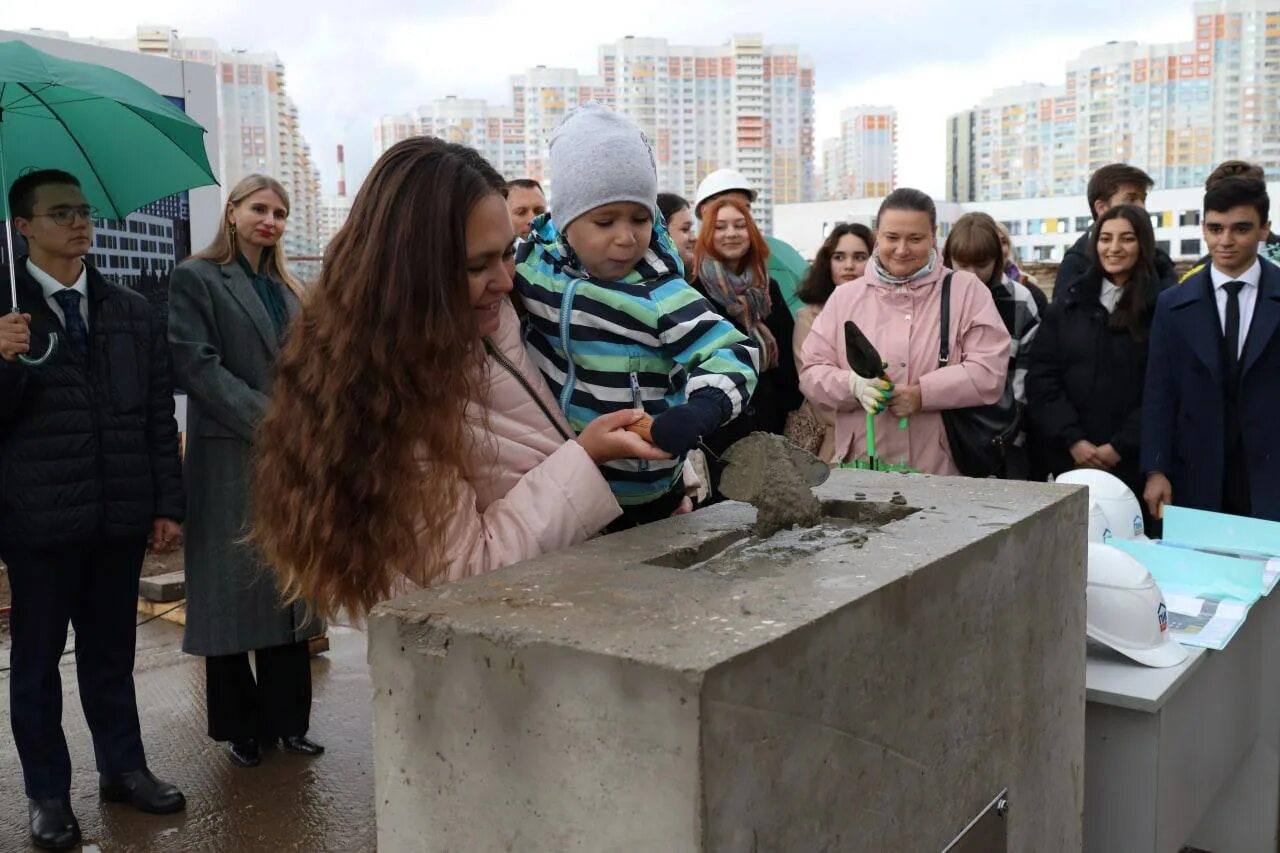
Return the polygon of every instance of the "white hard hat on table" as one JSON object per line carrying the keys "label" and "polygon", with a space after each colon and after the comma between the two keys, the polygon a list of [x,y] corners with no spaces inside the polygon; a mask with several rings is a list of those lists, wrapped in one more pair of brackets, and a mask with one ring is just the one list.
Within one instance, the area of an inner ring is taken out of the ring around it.
{"label": "white hard hat on table", "polygon": [[1089,490],[1089,542],[1105,542],[1113,538],[1146,541],[1142,511],[1136,496],[1120,479],[1107,472],[1095,469],[1077,469],[1065,473],[1056,478],[1055,482],[1087,486]]}
{"label": "white hard hat on table", "polygon": [[755,202],[757,195],[756,190],[752,188],[747,179],[738,171],[726,168],[713,171],[702,180],[698,187],[694,207],[695,213],[700,217],[700,207],[709,199],[720,194],[733,191],[740,191],[748,194],[750,201]]}
{"label": "white hard hat on table", "polygon": [[1168,667],[1180,664],[1187,658],[1187,650],[1173,639],[1167,629],[1167,610],[1161,591],[1146,568],[1132,556],[1110,545],[1090,541],[1088,547],[1087,616],[1087,636],[1142,664],[1153,667]]}

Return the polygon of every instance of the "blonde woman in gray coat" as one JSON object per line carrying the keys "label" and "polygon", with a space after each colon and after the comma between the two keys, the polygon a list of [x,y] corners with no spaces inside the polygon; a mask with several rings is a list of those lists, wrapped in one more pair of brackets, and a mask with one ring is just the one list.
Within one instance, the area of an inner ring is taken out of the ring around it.
{"label": "blonde woman in gray coat", "polygon": [[[284,751],[318,756],[324,749],[307,738],[312,697],[308,639],[321,633],[321,625],[308,620],[301,604],[284,605],[273,574],[246,541],[255,431],[266,413],[272,373],[290,322],[299,309],[300,284],[289,274],[281,244],[290,205],[285,189],[270,177],[251,175],[232,188],[217,237],[209,247],[178,266],[171,278],[169,328],[176,384],[188,393],[189,426],[184,470],[189,498],[185,546],[187,613],[184,651],[205,657],[208,730],[212,739],[229,743],[229,759],[243,768],[259,765],[263,749],[280,741]],[[248,652],[254,652],[255,668],[250,668]]]}

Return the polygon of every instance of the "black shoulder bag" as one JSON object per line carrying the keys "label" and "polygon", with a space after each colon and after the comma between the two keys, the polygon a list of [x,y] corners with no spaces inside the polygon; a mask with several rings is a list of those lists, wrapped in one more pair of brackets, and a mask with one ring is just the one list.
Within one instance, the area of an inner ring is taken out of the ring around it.
{"label": "black shoulder bag", "polygon": [[[1010,381],[1006,380],[1001,399],[996,404],[944,410],[941,414],[954,462],[963,476],[983,478],[999,474],[1004,466],[1006,450],[1013,443],[1019,432],[1019,414]],[[941,328],[939,368],[948,366],[950,355],[949,309],[952,274],[948,273],[942,284],[941,299]]]}

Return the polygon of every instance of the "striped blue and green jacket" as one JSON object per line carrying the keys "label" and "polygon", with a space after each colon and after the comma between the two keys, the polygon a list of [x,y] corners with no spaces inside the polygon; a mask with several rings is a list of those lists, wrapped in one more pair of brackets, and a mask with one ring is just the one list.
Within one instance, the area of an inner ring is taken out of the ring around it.
{"label": "striped blue and green jacket", "polygon": [[[664,226],[656,222],[649,252],[623,281],[605,282],[588,277],[547,213],[533,221],[530,237],[518,250],[515,285],[529,316],[529,352],[547,380],[570,424],[579,432],[599,415],[639,406],[654,417],[694,395],[710,395],[723,407],[725,423],[738,415],[747,404],[757,382],[758,351],[733,324],[719,315],[683,278],[680,262]],[[601,467],[620,505],[630,506],[648,503],[668,493],[681,475],[683,458],[667,462],[615,461]]]}

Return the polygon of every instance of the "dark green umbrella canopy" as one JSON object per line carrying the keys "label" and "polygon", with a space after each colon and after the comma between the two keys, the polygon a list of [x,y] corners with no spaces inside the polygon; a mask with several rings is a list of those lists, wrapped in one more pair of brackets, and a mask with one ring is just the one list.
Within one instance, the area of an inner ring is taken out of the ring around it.
{"label": "dark green umbrella canopy", "polygon": [[768,262],[768,273],[778,283],[780,291],[793,315],[804,304],[797,295],[796,290],[807,274],[808,264],[795,248],[782,240],[767,236],[766,241],[770,249],[770,256]]}
{"label": "dark green umbrella canopy", "polygon": [[[66,171],[80,179],[86,198],[103,218],[118,219],[155,200],[195,187],[216,183],[204,146],[205,129],[159,93],[127,75],[99,65],[56,58],[17,40],[0,42],[0,161],[9,184],[20,175],[34,169],[56,168]],[[0,196],[0,218],[8,219],[7,184]]]}

